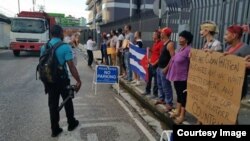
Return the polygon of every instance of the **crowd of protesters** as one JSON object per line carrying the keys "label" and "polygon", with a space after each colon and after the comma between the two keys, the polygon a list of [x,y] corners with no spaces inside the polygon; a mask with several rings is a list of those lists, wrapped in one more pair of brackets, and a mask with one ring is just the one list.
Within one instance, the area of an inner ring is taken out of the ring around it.
{"label": "crowd of protesters", "polygon": [[[171,37],[172,31],[171,27],[167,27],[160,29],[156,29],[152,34],[153,44],[149,49],[147,54],[148,56],[148,80],[146,83],[145,93],[144,91],[143,95],[151,95],[151,88],[153,85],[152,96],[157,99],[155,105],[161,104],[165,105],[166,112],[172,111],[170,117],[174,119],[177,124],[181,124],[185,118],[185,109],[187,94],[187,82],[190,59],[190,52],[192,47],[193,35],[190,31],[185,30],[179,33],[178,43],[172,42]],[[125,40],[130,42],[136,45],[140,48],[144,48],[142,39],[141,38],[141,32],[137,31],[133,34],[131,25],[125,25],[123,31],[121,27],[117,31],[113,30],[108,33],[102,33],[102,43],[101,47],[102,57],[102,63],[108,65],[116,65],[120,67],[120,77],[135,85],[140,85],[140,77],[136,72],[132,73],[129,56],[130,56],[129,47]],[[225,50],[224,51],[221,42],[214,37],[219,31],[215,22],[211,21],[205,21],[200,26],[200,35],[205,41],[201,49],[207,52],[220,52],[226,55],[231,54],[245,58],[246,62],[246,73],[241,96],[244,97],[247,93],[247,75],[249,75],[250,65],[250,46],[240,41],[245,30],[242,26],[234,25],[227,27],[224,37],[226,44]],[[177,97],[177,101],[175,105],[173,99],[173,89],[175,89]],[[197,120],[197,124],[201,124],[201,122]],[[174,104],[176,108],[172,108]],[[154,81],[152,86],[152,80]]]}

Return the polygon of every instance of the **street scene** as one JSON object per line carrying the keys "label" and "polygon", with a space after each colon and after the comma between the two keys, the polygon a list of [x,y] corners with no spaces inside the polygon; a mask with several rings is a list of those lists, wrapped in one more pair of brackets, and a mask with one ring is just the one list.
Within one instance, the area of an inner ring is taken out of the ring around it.
{"label": "street scene", "polygon": [[[101,90],[95,96],[92,89],[93,70],[87,67],[86,61],[80,55],[81,65],[79,62],[79,73],[83,81],[83,85],[80,91],[75,96],[73,100],[74,104],[75,116],[80,122],[79,127],[73,132],[67,131],[67,120],[64,113],[64,108],[60,113],[60,124],[64,131],[57,139],[52,139],[50,136],[50,127],[48,105],[48,97],[44,93],[44,89],[40,81],[36,80],[34,70],[36,67],[39,55],[31,53],[25,53],[19,58],[15,58],[11,53],[11,51],[1,51],[1,65],[5,66],[5,69],[1,69],[1,77],[6,79],[1,84],[1,134],[0,139],[1,141],[28,140],[32,141],[37,140],[57,140],[61,141],[76,140],[84,140],[88,141],[103,140],[156,140],[158,135],[157,135],[156,131],[153,131],[146,121],[143,121],[139,114],[134,111],[125,101],[112,90],[110,85],[102,85],[98,86],[98,90]],[[14,71],[16,67],[19,67],[18,71]],[[153,117],[150,121],[153,122]],[[156,123],[158,120],[154,119]]]}
{"label": "street scene", "polygon": [[[11,0],[7,2],[0,0],[0,64],[0,141],[116,141],[176,141],[186,139],[208,140],[213,137],[217,140],[224,140],[224,135],[229,140],[235,140],[235,137],[244,141],[250,139],[250,117],[250,1],[246,0],[126,0],[57,0],[51,1],[43,0],[17,1]],[[211,138],[209,134],[197,134],[206,131],[215,133]],[[241,136],[238,136],[237,132],[241,132]],[[217,131],[222,133],[216,136]]]}

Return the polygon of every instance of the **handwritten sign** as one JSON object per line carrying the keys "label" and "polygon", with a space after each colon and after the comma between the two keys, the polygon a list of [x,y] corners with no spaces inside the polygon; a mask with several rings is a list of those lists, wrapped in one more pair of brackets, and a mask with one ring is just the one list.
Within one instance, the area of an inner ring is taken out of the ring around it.
{"label": "handwritten sign", "polygon": [[201,50],[192,49],[191,54],[188,78],[187,90],[188,92],[186,110],[192,114],[200,121],[204,124],[235,124],[240,106],[240,102],[241,98],[242,88],[245,72],[245,64],[242,58],[235,56],[231,55],[223,56],[223,54],[215,52],[213,53],[207,53]]}

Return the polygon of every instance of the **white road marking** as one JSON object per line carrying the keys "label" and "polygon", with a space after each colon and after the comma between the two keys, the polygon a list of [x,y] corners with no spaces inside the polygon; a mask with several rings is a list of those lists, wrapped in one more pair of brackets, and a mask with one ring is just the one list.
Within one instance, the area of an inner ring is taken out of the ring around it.
{"label": "white road marking", "polygon": [[[99,131],[99,133],[107,127],[113,127],[117,132],[119,136],[115,138],[117,139],[115,140],[122,141],[127,141],[136,140],[140,140],[140,135],[138,131],[130,124],[126,122],[104,122],[102,123],[88,123],[80,124],[75,130],[70,132],[68,131],[67,130],[67,126],[63,127],[63,133],[58,137],[58,141],[82,141],[81,132],[85,130],[87,132],[89,128],[91,128],[95,127],[97,132]],[[97,140],[92,140],[94,137],[94,135],[90,135],[89,134],[95,134],[96,137],[98,135],[94,133],[96,132],[90,132],[92,133],[87,133],[87,138],[88,140],[86,141],[95,141]],[[108,135],[110,139],[113,136]],[[104,140],[106,139],[101,139]],[[90,139],[91,137],[91,140]]]}
{"label": "white road marking", "polygon": [[87,134],[87,140],[90,141],[99,141],[97,135],[98,134]]}
{"label": "white road marking", "polygon": [[[86,113],[85,115],[76,115],[75,118],[78,119],[83,122],[100,122],[115,121],[120,120],[120,118],[117,118],[113,117],[115,118],[109,117],[100,117],[96,118],[98,117],[92,118],[86,117]],[[63,117],[60,121],[64,122],[68,121],[67,120],[66,116],[64,119]]]}
{"label": "white road marking", "polygon": [[74,103],[74,106],[88,106],[90,104],[82,103]]}
{"label": "white road marking", "polygon": [[132,113],[122,101],[117,98],[115,98],[118,102],[124,109],[135,122],[137,125],[145,135],[150,141],[156,141],[156,140],[152,135],[143,125],[138,119],[134,117]]}

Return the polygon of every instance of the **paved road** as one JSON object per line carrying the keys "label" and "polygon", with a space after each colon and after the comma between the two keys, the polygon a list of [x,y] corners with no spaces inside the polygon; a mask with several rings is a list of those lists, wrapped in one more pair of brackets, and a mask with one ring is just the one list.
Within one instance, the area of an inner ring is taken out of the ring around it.
{"label": "paved road", "polygon": [[98,86],[98,92],[96,96],[91,89],[94,70],[87,67],[87,65],[82,57],[79,58],[78,67],[83,84],[82,88],[75,98],[74,100],[75,114],[81,125],[73,132],[66,131],[67,125],[65,113],[62,109],[61,114],[61,120],[60,125],[63,127],[64,131],[58,138],[50,138],[50,132],[49,113],[48,106],[47,95],[44,95],[42,83],[35,79],[35,69],[38,62],[38,55],[31,53],[21,53],[21,57],[14,57],[11,51],[2,51],[0,54],[0,79],[1,77],[0,86],[0,141],[55,141],[66,141],[70,140],[75,141],[81,140],[88,141],[137,141],[158,140],[159,136],[148,126],[134,110],[116,94],[114,92],[109,85],[102,85]]}

